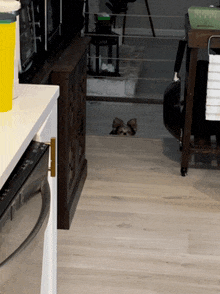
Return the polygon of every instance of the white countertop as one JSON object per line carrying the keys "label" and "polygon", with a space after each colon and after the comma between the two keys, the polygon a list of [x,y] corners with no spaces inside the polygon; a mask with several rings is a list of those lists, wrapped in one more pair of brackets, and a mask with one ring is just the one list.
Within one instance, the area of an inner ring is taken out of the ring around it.
{"label": "white countertop", "polygon": [[11,111],[4,113],[0,112],[0,190],[6,181],[29,144],[36,134],[47,117],[50,113],[55,103],[59,96],[59,86],[48,85],[19,84],[19,97],[13,100],[13,106]]}

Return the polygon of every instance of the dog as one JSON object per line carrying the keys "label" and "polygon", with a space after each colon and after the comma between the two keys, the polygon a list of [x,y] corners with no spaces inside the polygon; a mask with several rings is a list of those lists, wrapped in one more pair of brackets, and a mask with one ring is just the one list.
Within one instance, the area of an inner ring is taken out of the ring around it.
{"label": "dog", "polygon": [[113,121],[112,128],[113,128],[111,132],[110,131],[110,135],[130,136],[132,136],[136,134],[137,130],[137,120],[134,118],[128,121],[127,124],[127,125],[123,122],[124,121],[118,118],[115,118]]}

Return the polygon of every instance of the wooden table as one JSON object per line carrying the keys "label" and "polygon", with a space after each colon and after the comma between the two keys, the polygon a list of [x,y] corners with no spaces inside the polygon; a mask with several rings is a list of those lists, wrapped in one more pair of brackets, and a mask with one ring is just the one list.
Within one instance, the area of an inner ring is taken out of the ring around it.
{"label": "wooden table", "polygon": [[[199,30],[191,29],[188,22],[186,24],[187,55],[186,62],[186,88],[185,95],[186,111],[182,142],[182,148],[181,171],[181,175],[185,176],[187,172],[188,164],[191,152],[210,153],[220,153],[220,151],[210,147],[207,151],[207,148],[196,148],[196,146],[191,146],[190,142],[192,119],[193,102],[196,73],[198,54],[199,49],[203,49],[208,48],[208,42],[210,37],[214,35],[220,35],[220,30]],[[220,48],[220,38],[214,38],[212,41],[212,48]]]}

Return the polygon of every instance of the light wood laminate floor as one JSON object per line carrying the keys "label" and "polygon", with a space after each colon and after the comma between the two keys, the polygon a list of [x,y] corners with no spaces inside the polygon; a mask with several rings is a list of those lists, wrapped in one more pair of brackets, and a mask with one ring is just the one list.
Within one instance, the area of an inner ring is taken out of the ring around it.
{"label": "light wood laminate floor", "polygon": [[187,177],[180,177],[180,155],[177,142],[172,138],[159,139],[147,138],[132,138],[89,135],[87,139],[86,156],[88,160],[88,176],[71,227],[69,231],[58,231],[58,294],[171,294],[220,294],[220,170],[190,168]]}

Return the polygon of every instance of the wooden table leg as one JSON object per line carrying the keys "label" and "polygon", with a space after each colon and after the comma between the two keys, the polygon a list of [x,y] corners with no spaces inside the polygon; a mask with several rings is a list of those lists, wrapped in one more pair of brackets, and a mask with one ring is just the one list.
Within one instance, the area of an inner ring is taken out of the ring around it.
{"label": "wooden table leg", "polygon": [[193,48],[189,49],[188,47],[188,50],[190,50],[189,71],[188,79],[187,84],[186,99],[185,101],[186,105],[185,118],[185,122],[183,134],[183,147],[182,152],[181,171],[181,175],[184,176],[186,175],[187,171],[190,154],[190,140],[191,132],[193,104],[194,91],[196,74],[197,58],[198,54],[198,50],[197,48]]}

